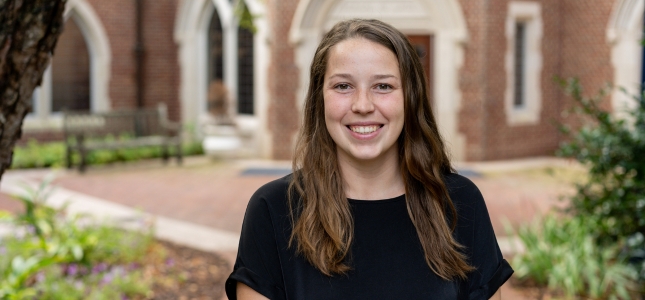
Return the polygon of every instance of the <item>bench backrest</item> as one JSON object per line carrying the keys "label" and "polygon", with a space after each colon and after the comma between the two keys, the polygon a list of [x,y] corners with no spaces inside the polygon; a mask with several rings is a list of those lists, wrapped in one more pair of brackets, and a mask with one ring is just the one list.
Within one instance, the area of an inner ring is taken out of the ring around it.
{"label": "bench backrest", "polygon": [[165,106],[161,106],[155,109],[122,110],[118,111],[102,112],[98,113],[71,111],[67,111],[63,113],[63,127],[66,138],[71,136],[82,135],[89,138],[94,137],[104,137],[110,135],[117,137],[124,135],[128,135],[137,137],[142,136],[162,135],[167,134],[167,129],[165,126],[167,122],[167,118]]}

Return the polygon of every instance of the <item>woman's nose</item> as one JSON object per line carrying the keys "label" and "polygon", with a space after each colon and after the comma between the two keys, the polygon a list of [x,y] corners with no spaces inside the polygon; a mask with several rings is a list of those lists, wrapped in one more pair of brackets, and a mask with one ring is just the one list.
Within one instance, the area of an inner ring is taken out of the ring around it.
{"label": "woman's nose", "polygon": [[352,111],[356,113],[363,114],[369,113],[373,111],[374,110],[374,106],[372,101],[371,96],[368,91],[361,91],[355,95],[354,100],[352,104]]}

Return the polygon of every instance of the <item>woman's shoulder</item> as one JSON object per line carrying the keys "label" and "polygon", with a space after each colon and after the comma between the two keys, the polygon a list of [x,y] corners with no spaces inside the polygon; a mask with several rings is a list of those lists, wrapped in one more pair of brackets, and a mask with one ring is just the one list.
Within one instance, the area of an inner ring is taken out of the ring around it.
{"label": "woman's shoulder", "polygon": [[282,195],[282,194],[286,195],[289,185],[294,174],[290,174],[283,177],[274,180],[267,183],[263,185],[259,188],[257,190],[254,194],[254,196],[265,197],[273,197],[276,195]]}
{"label": "woman's shoulder", "polygon": [[472,201],[483,200],[481,193],[476,185],[468,178],[462,175],[455,173],[449,173],[444,176],[444,182],[451,198],[453,201],[466,202],[472,203]]}
{"label": "woman's shoulder", "polygon": [[251,198],[248,205],[249,210],[267,208],[271,210],[279,209],[280,210],[284,209],[287,204],[288,198],[287,196],[290,183],[292,178],[292,173],[283,177],[276,179],[265,184],[258,188]]}

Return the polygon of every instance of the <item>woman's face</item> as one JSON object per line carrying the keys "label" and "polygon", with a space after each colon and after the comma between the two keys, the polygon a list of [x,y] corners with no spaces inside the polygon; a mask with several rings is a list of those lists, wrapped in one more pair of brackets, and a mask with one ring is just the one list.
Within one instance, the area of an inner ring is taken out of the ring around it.
{"label": "woman's face", "polygon": [[394,53],[384,46],[363,38],[353,38],[341,42],[330,49],[323,89],[325,120],[327,129],[337,146],[337,150],[340,160],[366,161],[385,158],[398,157],[397,140],[402,131],[404,120],[404,100],[401,77],[397,59]]}

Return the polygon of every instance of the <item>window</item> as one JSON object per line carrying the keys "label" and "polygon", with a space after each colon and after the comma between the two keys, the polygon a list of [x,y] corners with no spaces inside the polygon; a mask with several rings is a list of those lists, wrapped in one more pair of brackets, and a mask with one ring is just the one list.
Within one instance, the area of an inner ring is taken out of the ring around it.
{"label": "window", "polygon": [[219,16],[217,10],[215,10],[212,15],[209,27],[208,37],[209,53],[208,57],[209,61],[209,82],[216,80],[223,80],[224,75],[223,66],[223,35],[222,28]]}
{"label": "window", "polygon": [[[217,9],[215,9],[211,18],[208,33],[208,104],[209,112],[213,107],[214,99],[225,94],[228,100],[224,109],[229,113],[254,115],[254,33],[250,30],[239,25],[234,28],[223,28]],[[225,53],[230,51],[237,54],[233,57]],[[231,41],[230,36],[237,37]],[[228,104],[235,106],[229,109]],[[235,33],[230,31],[235,29]]]}
{"label": "window", "polygon": [[90,111],[90,61],[88,49],[85,40],[81,31],[74,20],[70,18],[65,22],[65,29],[58,40],[56,50],[56,54],[52,59],[51,67],[52,75],[52,101],[51,112],[61,112],[64,110],[79,110]]}
{"label": "window", "polygon": [[240,27],[238,29],[238,87],[237,91],[238,111],[239,114],[254,114],[254,82],[253,74],[254,64],[253,53],[254,55],[253,32],[246,28]]}
{"label": "window", "polygon": [[540,120],[541,106],[541,81],[542,59],[541,47],[542,29],[541,7],[539,2],[519,1],[510,1],[506,23],[506,29],[507,47],[505,59],[505,67],[507,75],[505,98],[505,109],[507,124],[513,126],[538,124]]}
{"label": "window", "polygon": [[525,106],[525,69],[526,47],[526,23],[522,22],[516,22],[515,27],[516,33],[515,31],[514,64],[514,83],[513,104],[514,108],[521,108]]}

